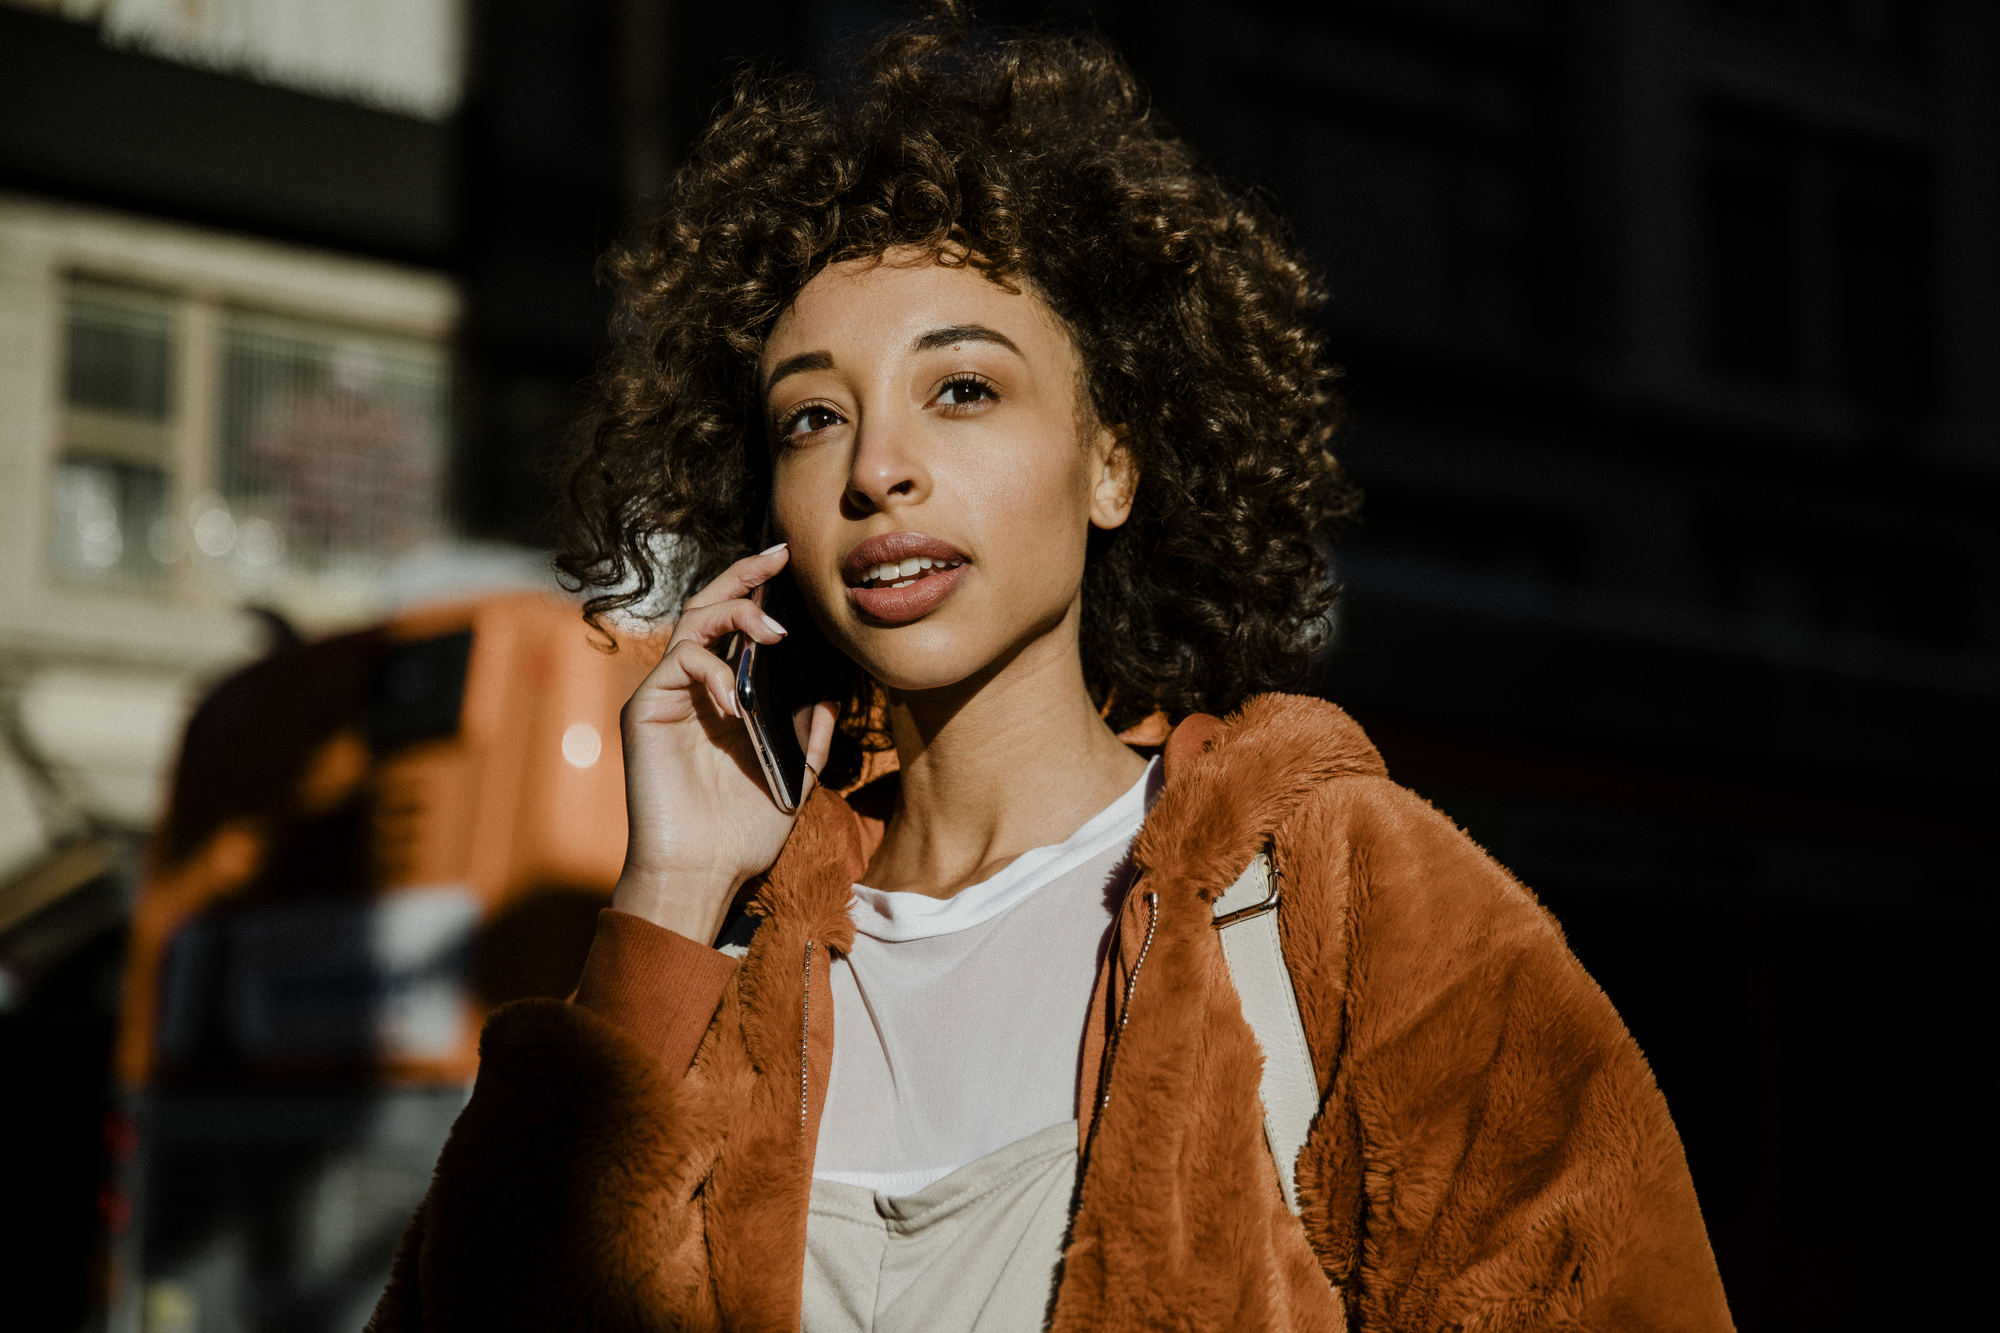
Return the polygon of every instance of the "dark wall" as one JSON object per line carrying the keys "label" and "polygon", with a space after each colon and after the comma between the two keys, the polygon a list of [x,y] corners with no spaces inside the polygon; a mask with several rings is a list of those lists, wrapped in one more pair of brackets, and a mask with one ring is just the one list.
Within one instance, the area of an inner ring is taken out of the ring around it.
{"label": "dark wall", "polygon": [[1316,686],[1367,725],[1396,776],[1440,805],[1540,894],[1647,1051],[1680,1125],[1738,1321],[1743,1329],[1915,1327],[1974,1317],[1984,1299],[1968,1275],[1994,1236],[1995,1151],[1979,1127],[1995,1113],[1997,910],[1985,850],[2000,720],[2000,461],[1988,387],[1996,374],[1984,253],[2000,220],[1985,182],[2000,175],[1992,100],[2000,44],[1982,6],[1651,3],[1167,6],[1132,24],[1099,11],[1184,130],[1285,205],[1335,294],[1327,319],[1355,415],[1341,452],[1368,496],[1350,546],[1339,643]]}
{"label": "dark wall", "polygon": [[0,6],[0,186],[385,257],[435,264],[449,261],[457,229],[456,128],[284,90],[104,47],[91,27]]}
{"label": "dark wall", "polygon": [[544,545],[562,436],[602,344],[609,307],[593,276],[595,259],[621,234],[627,217],[624,171],[627,128],[621,111],[621,5],[612,0],[494,0],[474,7],[461,148],[464,164],[458,259],[467,304],[460,365],[459,496],[461,520],[472,535]]}

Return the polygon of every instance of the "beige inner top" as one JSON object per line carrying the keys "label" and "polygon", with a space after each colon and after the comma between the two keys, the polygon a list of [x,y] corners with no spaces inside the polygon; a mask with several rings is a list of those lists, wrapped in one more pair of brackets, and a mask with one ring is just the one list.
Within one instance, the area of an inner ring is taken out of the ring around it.
{"label": "beige inner top", "polygon": [[1024,1333],[1043,1328],[1064,1237],[1077,1166],[1077,1122],[1062,1122],[977,1159],[914,1193],[895,1198],[846,1182],[815,1178],[811,1188],[805,1262],[802,1327],[805,1333]]}

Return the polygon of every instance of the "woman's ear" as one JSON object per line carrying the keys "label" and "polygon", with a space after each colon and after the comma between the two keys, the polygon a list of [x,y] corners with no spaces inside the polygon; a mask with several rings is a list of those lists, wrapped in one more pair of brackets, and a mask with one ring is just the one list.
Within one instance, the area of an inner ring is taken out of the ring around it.
{"label": "woman's ear", "polygon": [[1090,521],[1093,526],[1102,529],[1116,529],[1130,517],[1139,478],[1136,462],[1119,428],[1100,426],[1092,450],[1092,482]]}

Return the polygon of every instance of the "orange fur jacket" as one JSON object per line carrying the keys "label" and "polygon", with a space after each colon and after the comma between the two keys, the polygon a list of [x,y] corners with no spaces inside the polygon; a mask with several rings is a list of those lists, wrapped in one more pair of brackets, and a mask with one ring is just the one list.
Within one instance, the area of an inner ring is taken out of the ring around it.
{"label": "orange fur jacket", "polygon": [[[1133,849],[1137,871],[1097,988],[1078,1097],[1085,1156],[1048,1326],[1055,1330],[1726,1330],[1732,1326],[1678,1137],[1641,1053],[1536,900],[1443,816],[1392,782],[1363,732],[1335,707],[1310,699],[1263,695],[1230,719],[1190,718],[1168,741],[1166,784]],[[826,959],[851,942],[847,888],[863,873],[871,830],[839,796],[817,792],[757,897],[762,920],[743,962],[666,990],[707,1017],[692,1061],[641,1038],[646,1024],[610,1003],[520,1001],[490,1019],[476,1089],[442,1153],[431,1191],[408,1230],[370,1332],[724,1329],[797,1333],[813,1143],[834,1040]],[[1230,982],[1209,907],[1267,843],[1284,887],[1279,923],[1324,1099],[1297,1167],[1303,1218],[1287,1212],[1262,1135],[1257,1048]]]}

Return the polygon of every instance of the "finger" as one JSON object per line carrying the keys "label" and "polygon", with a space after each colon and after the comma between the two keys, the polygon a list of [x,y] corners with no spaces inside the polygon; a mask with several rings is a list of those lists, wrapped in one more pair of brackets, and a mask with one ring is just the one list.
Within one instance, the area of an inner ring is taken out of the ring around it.
{"label": "finger", "polygon": [[736,561],[714,580],[688,599],[683,608],[683,613],[733,599],[744,598],[783,569],[789,557],[788,545],[780,543],[762,552]]}
{"label": "finger", "polygon": [[679,651],[685,657],[685,669],[691,680],[699,682],[718,711],[727,716],[741,718],[742,712],[735,688],[735,673],[732,667],[711,652],[692,643],[685,643]]}
{"label": "finger", "polygon": [[742,713],[735,694],[735,674],[733,668],[704,647],[692,641],[682,641],[669,650],[641,688],[669,692],[697,689],[706,694],[717,711],[726,716],[741,718]]}
{"label": "finger", "polygon": [[737,599],[691,610],[675,625],[669,646],[692,640],[705,648],[710,646],[727,634],[740,632],[763,644],[776,643],[788,633],[787,628],[749,600]]}
{"label": "finger", "polygon": [[830,701],[821,701],[812,707],[806,746],[808,773],[803,785],[802,800],[818,785],[818,775],[823,769],[829,755],[838,714],[838,705]]}

